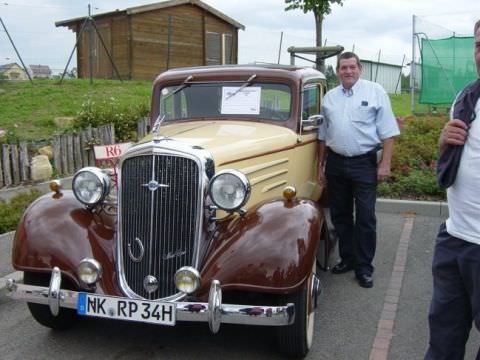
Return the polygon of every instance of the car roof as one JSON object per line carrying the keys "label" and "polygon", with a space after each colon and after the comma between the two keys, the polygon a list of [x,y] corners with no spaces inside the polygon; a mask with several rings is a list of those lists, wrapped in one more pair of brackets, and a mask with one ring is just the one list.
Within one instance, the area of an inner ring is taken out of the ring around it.
{"label": "car roof", "polygon": [[243,79],[246,81],[251,75],[256,75],[258,79],[283,80],[298,82],[307,82],[314,79],[326,79],[323,73],[312,68],[289,65],[285,65],[261,63],[253,63],[255,64],[235,65],[220,65],[193,67],[177,68],[169,70],[161,74],[156,78],[155,83],[162,81],[184,81],[187,77],[192,76],[191,81],[199,80],[199,81],[208,79],[221,81],[231,79],[236,80]]}

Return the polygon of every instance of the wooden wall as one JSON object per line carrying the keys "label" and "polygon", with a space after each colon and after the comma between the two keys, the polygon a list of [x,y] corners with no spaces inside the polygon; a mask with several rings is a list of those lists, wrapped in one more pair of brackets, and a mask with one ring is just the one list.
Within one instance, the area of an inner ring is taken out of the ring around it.
{"label": "wooden wall", "polygon": [[[237,63],[237,29],[232,25],[221,20],[210,13],[194,5],[181,5],[129,15],[123,13],[96,19],[96,23],[106,45],[113,57],[116,66],[123,79],[152,80],[161,72],[171,68],[191,66],[206,65],[206,32],[232,35],[230,56],[226,62]],[[100,41],[94,32],[92,39],[93,59],[92,69],[94,78],[116,78],[116,74]],[[79,44],[77,54],[78,73],[81,78],[89,78],[89,32],[85,31]],[[73,27],[78,35],[82,22]]]}

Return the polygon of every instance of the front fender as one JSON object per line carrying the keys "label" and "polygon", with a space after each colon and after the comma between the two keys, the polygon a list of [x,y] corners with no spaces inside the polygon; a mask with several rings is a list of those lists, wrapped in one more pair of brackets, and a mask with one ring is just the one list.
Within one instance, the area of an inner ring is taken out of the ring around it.
{"label": "front fender", "polygon": [[304,199],[297,199],[290,201],[283,199],[277,199],[260,205],[249,210],[246,215],[237,217],[219,225],[205,259],[201,273],[203,285],[198,293],[199,297],[205,296],[209,285],[213,279],[219,280],[223,290],[243,290],[270,293],[289,293],[299,288],[311,273],[320,236],[323,219],[323,213],[315,202]]}
{"label": "front fender", "polygon": [[12,260],[13,267],[18,270],[40,272],[50,272],[54,266],[59,267],[64,275],[68,277],[77,288],[83,288],[76,274],[76,269],[80,261],[87,257],[94,258],[102,264],[104,275],[98,284],[97,292],[113,295],[121,295],[115,280],[116,273],[115,262],[115,232],[112,227],[113,221],[111,216],[96,214],[86,210],[75,198],[72,191],[66,190],[59,194],[47,194],[34,201],[25,212],[17,228],[13,245]]}

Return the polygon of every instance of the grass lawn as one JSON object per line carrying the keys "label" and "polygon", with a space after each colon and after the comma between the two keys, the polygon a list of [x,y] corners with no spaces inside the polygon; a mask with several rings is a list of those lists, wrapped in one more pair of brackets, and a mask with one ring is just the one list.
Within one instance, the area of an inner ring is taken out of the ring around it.
{"label": "grass lawn", "polygon": [[[12,136],[23,140],[37,140],[50,138],[54,132],[60,130],[53,120],[57,117],[68,116],[75,116],[82,109],[82,105],[88,101],[100,103],[115,98],[117,103],[126,108],[140,104],[149,105],[152,81],[125,81],[121,83],[116,80],[95,80],[91,86],[88,79],[70,79],[59,85],[58,80],[36,80],[32,86],[29,82],[0,82],[0,108],[0,129],[9,131]],[[411,115],[410,106],[410,95],[407,93],[399,95],[390,95],[392,106],[396,116],[406,116]],[[430,108],[426,105],[416,104],[416,112],[428,112]],[[439,107],[439,112],[446,111]]]}
{"label": "grass lawn", "polygon": [[121,83],[116,80],[95,80],[92,86],[87,79],[64,80],[63,85],[59,85],[58,80],[35,80],[33,85],[28,82],[0,82],[0,98],[0,129],[9,131],[22,140],[36,140],[50,138],[58,128],[54,121],[55,117],[74,116],[82,109],[82,104],[89,100],[97,102],[114,98],[125,107],[141,104],[149,104],[151,93],[152,81],[125,81]]}

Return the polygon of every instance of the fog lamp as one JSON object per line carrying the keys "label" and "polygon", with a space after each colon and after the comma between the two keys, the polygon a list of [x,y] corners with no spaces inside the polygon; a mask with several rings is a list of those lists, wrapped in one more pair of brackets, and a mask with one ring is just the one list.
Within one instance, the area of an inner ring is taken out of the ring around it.
{"label": "fog lamp", "polygon": [[186,266],[181,268],[176,272],[175,277],[175,284],[178,290],[188,294],[190,294],[197,290],[200,286],[201,282],[200,275],[198,271],[195,268]]}
{"label": "fog lamp", "polygon": [[77,272],[80,280],[89,285],[96,283],[101,277],[102,273],[102,269],[101,265],[97,260],[90,258],[84,258],[80,263],[77,268]]}

